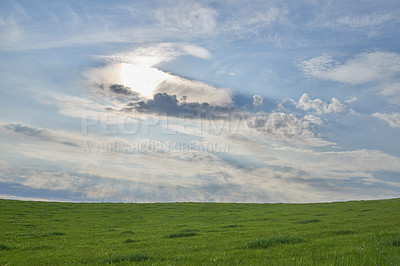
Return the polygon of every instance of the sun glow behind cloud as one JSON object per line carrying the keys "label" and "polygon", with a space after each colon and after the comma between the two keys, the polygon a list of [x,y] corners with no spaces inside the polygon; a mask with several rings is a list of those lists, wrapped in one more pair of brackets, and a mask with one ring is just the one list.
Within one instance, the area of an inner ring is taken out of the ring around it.
{"label": "sun glow behind cloud", "polygon": [[131,88],[135,91],[146,97],[151,97],[155,88],[157,88],[159,84],[169,78],[169,74],[155,68],[145,67],[131,64],[121,63],[120,66],[120,70],[121,84]]}
{"label": "sun glow behind cloud", "polygon": [[144,97],[150,98],[161,89],[160,86],[171,81],[181,83],[181,79],[178,77],[165,72],[159,69],[160,64],[172,61],[177,58],[183,56],[188,55],[203,59],[210,59],[211,55],[208,50],[202,47],[185,43],[171,44],[173,43],[162,43],[147,47],[140,47],[129,52],[115,54],[108,56],[96,56],[104,60],[109,63],[104,67],[89,70],[86,75],[89,80],[97,84],[119,84],[130,88]]}
{"label": "sun glow behind cloud", "polygon": [[162,43],[142,48],[137,48],[130,52],[120,53],[108,56],[96,56],[106,61],[105,67],[99,67],[87,70],[85,75],[89,82],[97,87],[106,88],[112,85],[121,85],[135,92],[139,93],[142,98],[151,98],[158,93],[165,93],[176,96],[178,100],[183,99],[188,103],[207,103],[213,105],[227,106],[232,104],[233,92],[227,88],[219,88],[201,81],[188,79],[166,72],[162,70],[164,63],[172,61],[179,57],[187,56],[191,56],[205,60],[211,58],[211,55],[206,48],[186,43],[175,44],[167,43]]}

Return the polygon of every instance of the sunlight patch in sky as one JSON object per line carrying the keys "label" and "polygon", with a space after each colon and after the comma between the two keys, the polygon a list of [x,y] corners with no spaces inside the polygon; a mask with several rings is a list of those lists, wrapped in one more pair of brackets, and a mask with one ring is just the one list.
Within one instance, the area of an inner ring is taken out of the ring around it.
{"label": "sunlight patch in sky", "polygon": [[120,68],[121,84],[131,88],[135,91],[148,98],[152,96],[155,89],[159,86],[161,82],[165,81],[169,76],[168,74],[155,68],[151,68],[144,66],[139,66],[131,64],[121,63]]}

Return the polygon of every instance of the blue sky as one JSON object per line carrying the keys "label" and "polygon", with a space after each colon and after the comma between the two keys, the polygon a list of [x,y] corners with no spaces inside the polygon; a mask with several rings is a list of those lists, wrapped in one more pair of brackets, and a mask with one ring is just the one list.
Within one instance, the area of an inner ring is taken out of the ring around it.
{"label": "blue sky", "polygon": [[104,1],[26,1],[4,0],[0,4],[0,198],[70,201],[162,202],[187,201],[248,202],[310,202],[369,199],[398,197],[400,192],[400,29],[400,3],[396,1]]}

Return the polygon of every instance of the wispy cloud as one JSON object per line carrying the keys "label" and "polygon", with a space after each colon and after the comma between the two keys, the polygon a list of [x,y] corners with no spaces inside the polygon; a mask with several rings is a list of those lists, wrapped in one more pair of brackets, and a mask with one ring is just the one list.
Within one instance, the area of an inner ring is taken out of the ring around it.
{"label": "wispy cloud", "polygon": [[400,127],[400,113],[381,113],[377,112],[373,114],[372,115],[372,116],[383,120],[388,123],[391,127]]}
{"label": "wispy cloud", "polygon": [[211,57],[211,55],[209,51],[203,47],[191,44],[185,43],[159,43],[154,45],[139,47],[132,51],[103,56],[97,56],[98,58],[105,59],[110,62],[115,63],[124,63],[138,65],[145,67],[154,67],[158,66],[163,63],[169,62],[181,56],[186,55],[190,55],[204,59],[207,59]]}
{"label": "wispy cloud", "polygon": [[268,29],[276,25],[283,24],[287,22],[288,18],[288,10],[272,5],[264,3],[263,4],[255,2],[251,4],[247,3],[243,3],[239,4],[237,9],[228,9],[231,13],[227,16],[228,18],[221,23],[221,34],[232,34],[238,38],[245,38],[252,35],[256,35],[260,34],[264,30]]}
{"label": "wispy cloud", "polygon": [[354,84],[361,84],[371,82],[381,82],[394,77],[400,73],[400,55],[396,53],[382,52],[372,52],[370,53],[363,53],[358,55],[342,64],[334,60],[331,56],[325,55],[301,62],[299,65],[306,75],[323,79],[347,83]]}
{"label": "wispy cloud", "polygon": [[385,96],[389,102],[395,105],[400,106],[400,81],[398,80],[390,80],[390,79],[386,81],[375,86],[375,89],[379,91],[381,95]]}
{"label": "wispy cloud", "polygon": [[365,84],[378,91],[382,95],[388,98],[386,99],[395,105],[400,105],[400,87],[398,79],[400,72],[400,55],[397,53],[383,52],[365,52],[357,55],[343,63],[336,62],[330,55],[324,55],[300,62],[298,65],[305,75],[309,77],[315,77],[321,79],[328,80],[355,85]]}
{"label": "wispy cloud", "polygon": [[378,26],[389,22],[393,20],[397,20],[397,19],[393,14],[387,13],[385,14],[372,14],[357,16],[347,16],[341,17],[337,19],[337,25],[353,27],[354,28],[362,28],[374,26]]}
{"label": "wispy cloud", "polygon": [[167,1],[163,7],[159,8],[154,11],[155,16],[158,20],[160,25],[163,30],[191,36],[207,36],[214,35],[217,25],[218,11],[199,2],[189,1],[182,2],[180,1]]}
{"label": "wispy cloud", "polygon": [[23,137],[29,137],[33,139],[51,142],[57,143],[69,146],[75,147],[79,147],[79,145],[72,140],[65,137],[60,137],[44,129],[41,129],[30,126],[18,124],[3,124],[2,126],[1,124],[1,129],[6,132],[22,136]]}
{"label": "wispy cloud", "polygon": [[[206,150],[188,149],[175,149],[161,142],[163,149],[154,149],[156,140],[137,140],[145,146],[140,152],[128,152],[124,150],[117,150],[115,144],[110,149],[94,151],[79,152],[66,144],[63,148],[50,145],[66,138],[63,134],[25,125],[9,127],[14,135],[15,129],[21,134],[34,138],[44,138],[48,144],[44,150],[43,143],[33,142],[28,144],[25,139],[17,146],[11,148],[12,152],[19,152],[28,158],[35,158],[51,164],[53,168],[47,170],[25,167],[14,167],[9,164],[0,162],[1,173],[0,178],[2,182],[11,182],[20,184],[29,189],[47,189],[55,191],[67,191],[76,195],[85,200],[95,200],[137,202],[166,201],[219,201],[242,202],[277,202],[282,201],[293,202],[339,200],[348,198],[350,191],[357,191],[352,197],[359,199],[369,197],[370,183],[382,182],[374,178],[374,171],[387,171],[400,172],[399,158],[377,151],[363,150],[339,152],[335,151],[316,151],[311,148],[312,142],[306,147],[289,145],[298,142],[294,139],[289,139],[289,133],[300,126],[304,132],[309,127],[306,122],[317,118],[309,116],[299,120],[292,115],[276,114],[269,117],[277,122],[279,138],[274,138],[268,131],[264,120],[257,125],[259,131],[248,131],[245,138],[240,138],[240,134],[235,138],[231,135],[215,136],[232,141],[232,148],[226,158]],[[74,144],[83,141],[115,141],[132,142],[113,136],[88,136],[84,137],[70,135]],[[67,172],[56,171],[61,160],[71,166]],[[382,190],[376,189],[374,193],[381,195],[394,195],[395,190]],[[228,157],[248,158],[247,167]],[[302,137],[317,144],[318,139],[304,133]],[[282,138],[290,142],[288,146]],[[210,136],[204,135],[205,141]],[[355,178],[358,184],[354,187]],[[317,120],[311,123],[321,123]]]}
{"label": "wispy cloud", "polygon": [[358,97],[354,96],[352,97],[351,98],[344,101],[346,103],[352,103],[358,100]]}
{"label": "wispy cloud", "polygon": [[5,18],[0,17],[0,37],[3,41],[2,40],[2,44],[0,44],[0,48],[6,48],[10,46],[15,45],[22,37],[22,32],[17,23],[13,17]]}

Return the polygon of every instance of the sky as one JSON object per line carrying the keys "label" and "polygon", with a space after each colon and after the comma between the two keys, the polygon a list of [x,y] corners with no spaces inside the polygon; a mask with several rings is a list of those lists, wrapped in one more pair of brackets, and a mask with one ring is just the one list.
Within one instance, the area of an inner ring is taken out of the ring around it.
{"label": "sky", "polygon": [[377,1],[264,1],[115,1],[93,0],[83,1],[3,0],[0,7],[0,198],[50,201],[127,202],[318,202],[394,198],[400,195],[400,38],[400,1]]}

